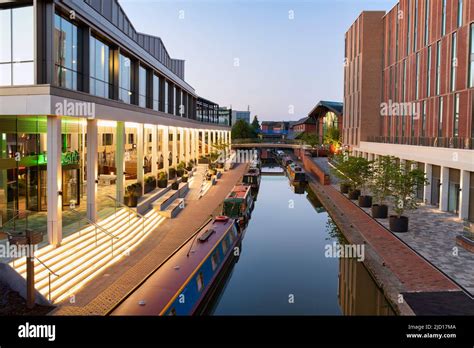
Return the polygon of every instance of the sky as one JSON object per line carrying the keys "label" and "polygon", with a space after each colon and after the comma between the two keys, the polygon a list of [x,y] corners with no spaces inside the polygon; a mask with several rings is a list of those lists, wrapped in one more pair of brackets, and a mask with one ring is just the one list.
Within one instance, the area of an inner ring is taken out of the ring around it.
{"label": "sky", "polygon": [[137,31],[157,36],[162,39],[171,57],[185,60],[185,79],[195,90],[198,95],[235,110],[246,110],[249,106],[252,115],[258,115],[259,120],[296,120],[306,116],[320,100],[343,101],[344,34],[363,10],[389,10],[396,4],[395,0],[157,0],[118,0]]}

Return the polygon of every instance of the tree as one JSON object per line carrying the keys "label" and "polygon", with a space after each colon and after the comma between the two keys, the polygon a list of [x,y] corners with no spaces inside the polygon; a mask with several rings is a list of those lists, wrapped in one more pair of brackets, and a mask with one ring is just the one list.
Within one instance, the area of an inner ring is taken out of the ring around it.
{"label": "tree", "polygon": [[239,120],[233,125],[231,133],[233,139],[241,139],[256,138],[256,133],[252,126],[243,120]]}
{"label": "tree", "polygon": [[304,144],[309,145],[313,150],[319,143],[318,137],[315,134],[311,133],[303,132],[300,138],[303,142]]}
{"label": "tree", "polygon": [[259,133],[261,129],[260,124],[258,118],[258,117],[259,116],[255,115],[251,124],[251,125],[257,135]]}
{"label": "tree", "polygon": [[374,197],[376,202],[380,205],[385,205],[385,200],[389,197],[391,193],[390,188],[390,180],[398,169],[396,164],[395,157],[389,156],[380,156],[372,165],[372,179],[369,184],[370,190]]}

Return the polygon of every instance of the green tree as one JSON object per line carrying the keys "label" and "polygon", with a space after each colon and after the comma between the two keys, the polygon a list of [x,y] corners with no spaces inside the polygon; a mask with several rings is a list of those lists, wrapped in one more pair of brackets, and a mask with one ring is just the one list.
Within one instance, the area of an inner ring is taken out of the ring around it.
{"label": "green tree", "polygon": [[309,146],[313,149],[318,145],[319,145],[319,141],[317,136],[315,134],[311,133],[303,132],[300,138],[303,142],[305,144]]}
{"label": "green tree", "polygon": [[258,121],[258,117],[259,116],[255,115],[251,124],[251,125],[254,130],[257,135],[261,129],[259,119]]}
{"label": "green tree", "polygon": [[243,120],[239,120],[233,125],[231,133],[233,139],[241,139],[256,138],[256,133],[253,128],[253,127]]}
{"label": "green tree", "polygon": [[334,127],[330,126],[332,127],[327,128],[324,138],[324,143],[330,145],[336,146],[340,146],[341,145],[340,132],[338,128]]}

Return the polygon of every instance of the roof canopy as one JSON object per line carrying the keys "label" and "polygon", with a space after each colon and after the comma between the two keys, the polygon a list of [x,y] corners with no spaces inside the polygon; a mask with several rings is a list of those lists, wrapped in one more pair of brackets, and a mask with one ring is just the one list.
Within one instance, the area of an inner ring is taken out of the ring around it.
{"label": "roof canopy", "polygon": [[343,113],[343,103],[339,102],[327,101],[321,101],[309,112],[308,117],[315,119],[319,117],[323,116],[329,111],[334,112],[337,116],[341,116]]}

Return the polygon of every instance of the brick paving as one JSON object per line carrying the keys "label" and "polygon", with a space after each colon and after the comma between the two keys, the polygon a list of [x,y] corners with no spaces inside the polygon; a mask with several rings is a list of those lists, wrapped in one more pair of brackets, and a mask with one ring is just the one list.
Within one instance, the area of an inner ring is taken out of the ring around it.
{"label": "brick paving", "polygon": [[186,241],[209,217],[220,213],[220,207],[225,197],[244,174],[247,166],[240,164],[230,171],[226,171],[215,187],[212,187],[200,200],[187,200],[185,209],[174,219],[164,222],[137,248],[127,257],[105,270],[96,278],[74,295],[74,304],[67,301],[58,305],[59,307],[51,315],[105,315],[125,296],[146,277],[156,269],[170,255]]}

